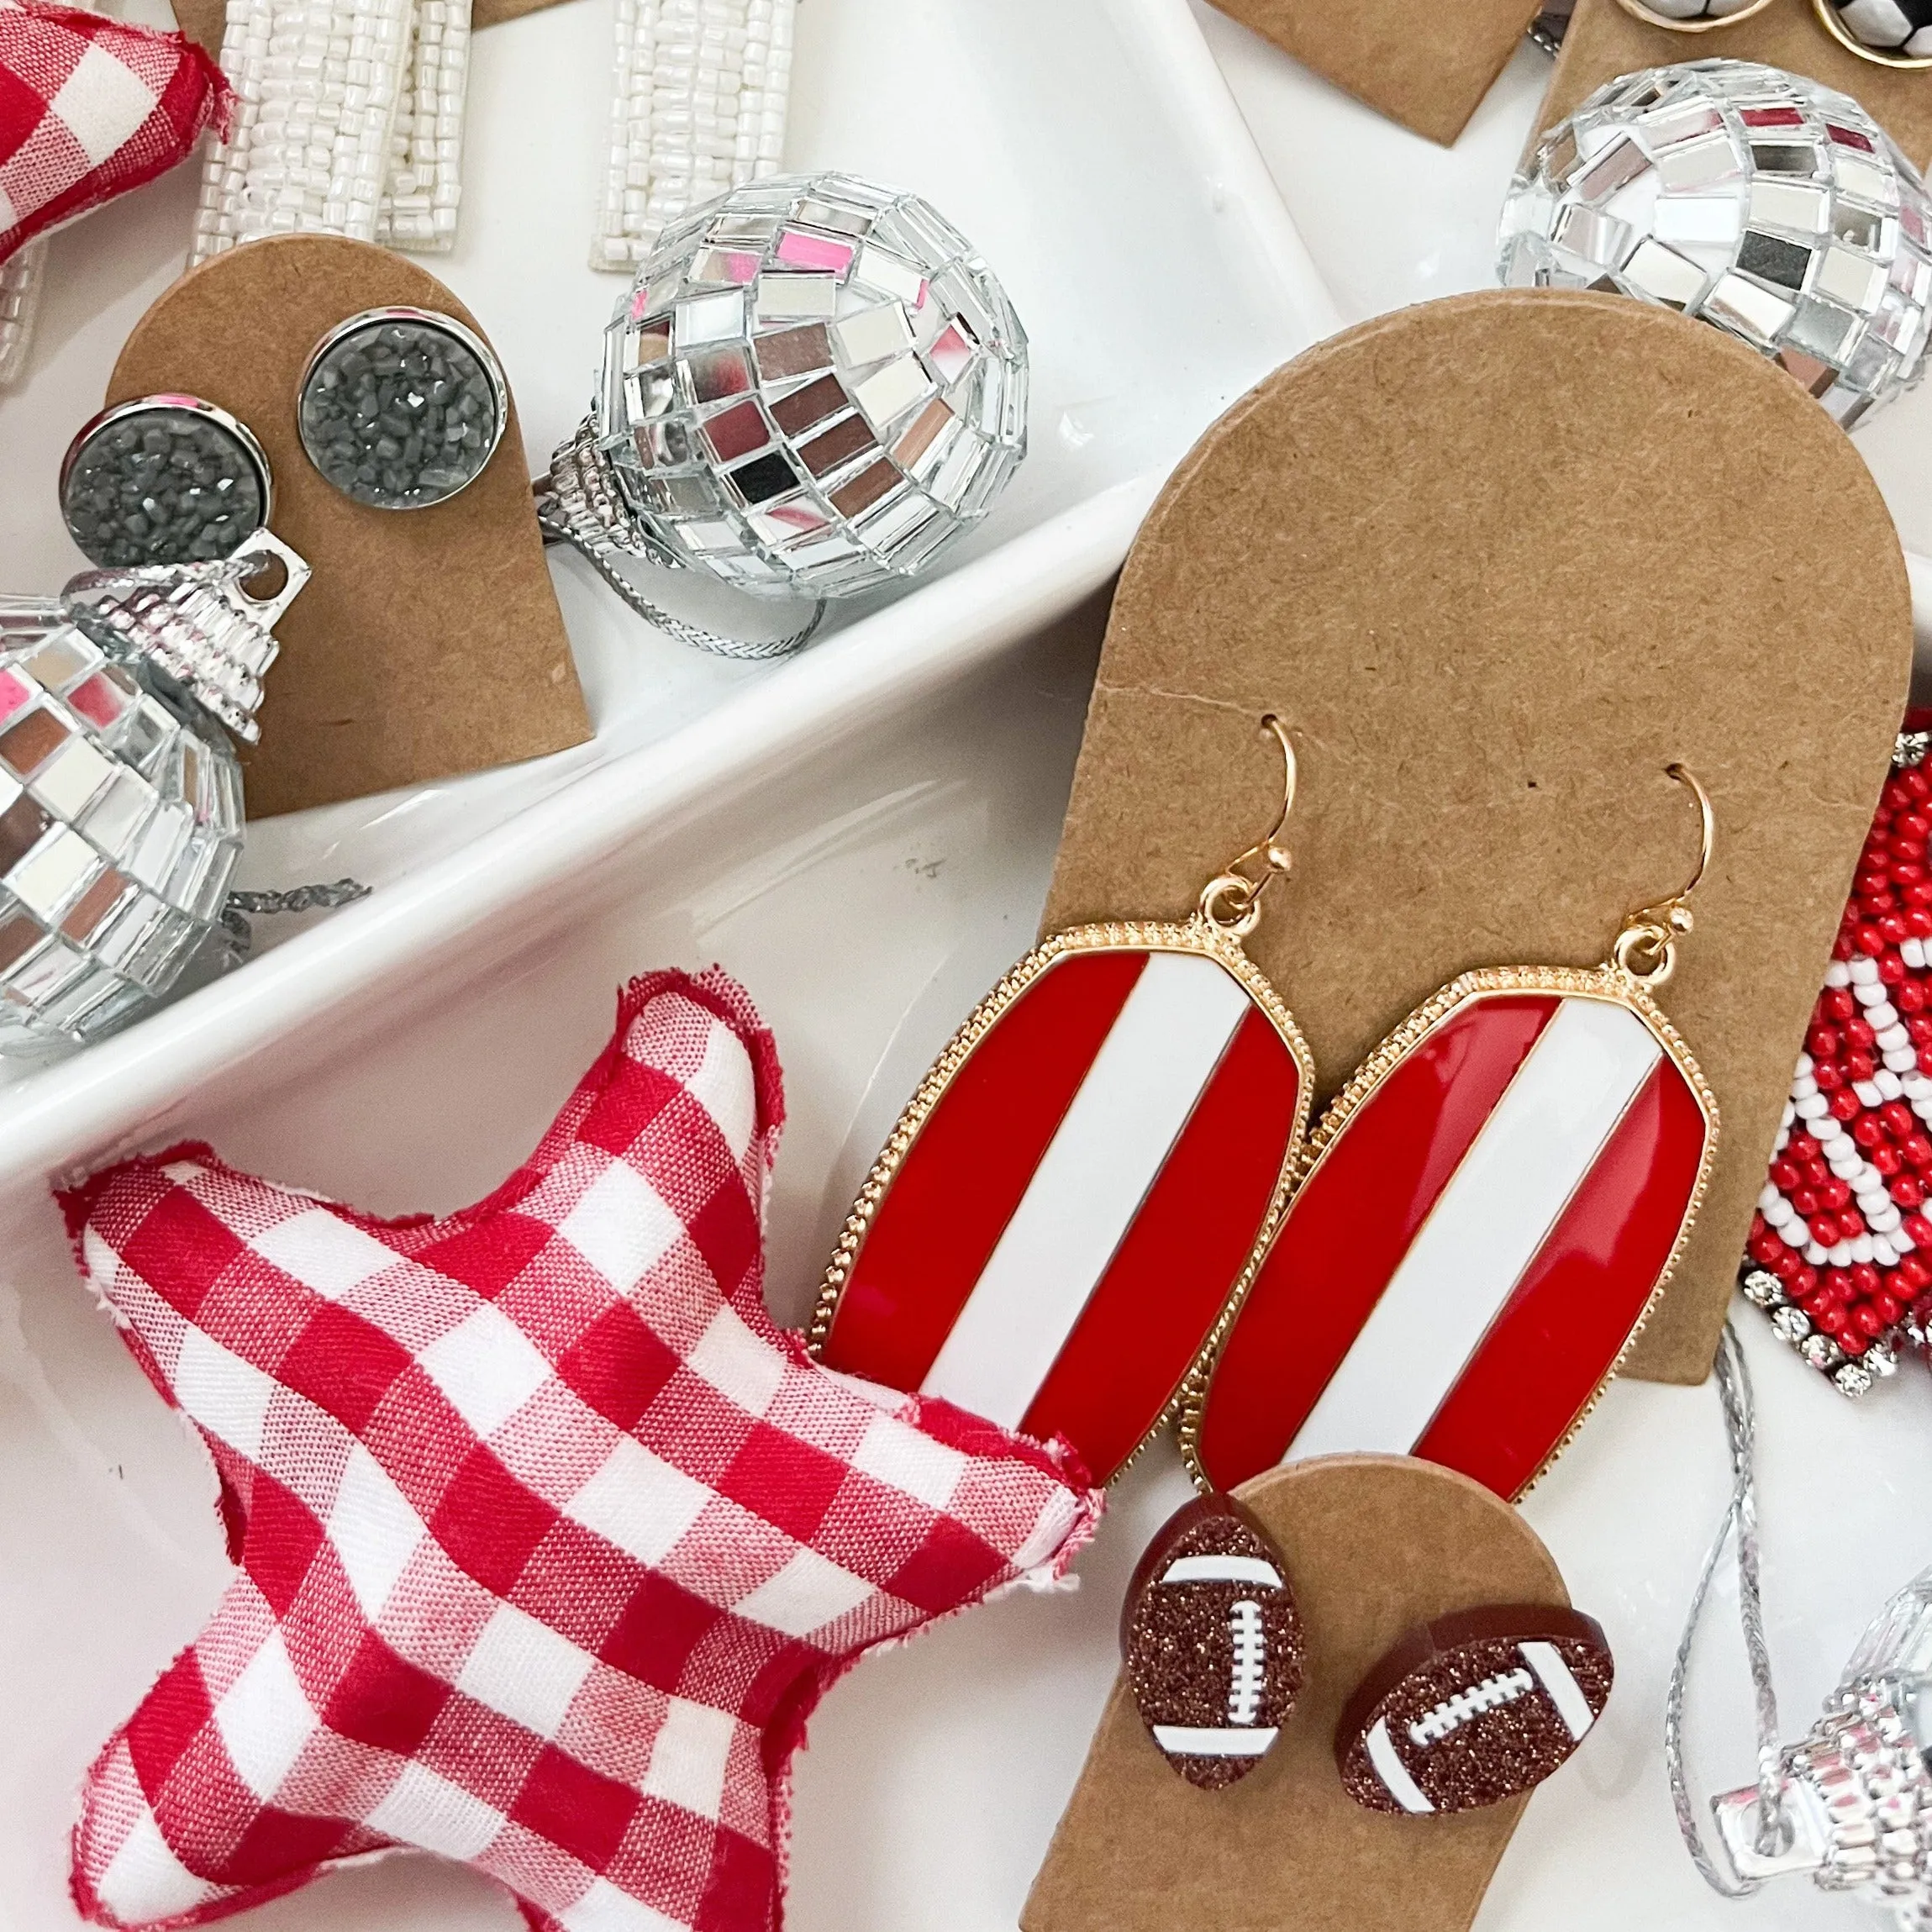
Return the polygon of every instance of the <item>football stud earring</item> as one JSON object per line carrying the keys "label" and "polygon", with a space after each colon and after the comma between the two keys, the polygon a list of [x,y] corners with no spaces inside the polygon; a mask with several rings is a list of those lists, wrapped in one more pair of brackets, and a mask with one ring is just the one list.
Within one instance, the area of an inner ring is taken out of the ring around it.
{"label": "football stud earring", "polygon": [[1206,883],[1186,921],[1112,921],[1055,933],[1013,967],[955,1034],[901,1117],[851,1210],[825,1278],[810,1343],[829,1366],[936,1397],[1035,1437],[1066,1436],[1098,1482],[1111,1479],[1169,1414],[1190,1370],[1212,1345],[1247,1283],[1298,1165],[1310,1103],[1313,1062],[1289,1010],[1243,950],[1270,890],[1291,868],[1282,835],[1294,800],[1297,761],[1287,729],[1272,714],[1262,720],[1283,761],[1282,808],[1269,831]]}
{"label": "football stud earring", "polygon": [[1191,1382],[1180,1432],[1183,1455],[1201,1486],[1225,1490],[1281,1461],[1345,1450],[1412,1454],[1471,1476],[1507,1498],[1526,1490],[1570,1440],[1615,1371],[1674,1269],[1705,1191],[1719,1129],[1717,1103],[1688,1049],[1655,1002],[1693,924],[1689,902],[1712,857],[1714,815],[1708,793],[1687,769],[1672,764],[1668,773],[1694,798],[1702,839],[1695,873],[1680,892],[1628,916],[1604,964],[1589,968],[1509,965],[1464,972],[1411,1013],[1356,1072],[1318,1123],[1292,1198],[1217,1358]]}

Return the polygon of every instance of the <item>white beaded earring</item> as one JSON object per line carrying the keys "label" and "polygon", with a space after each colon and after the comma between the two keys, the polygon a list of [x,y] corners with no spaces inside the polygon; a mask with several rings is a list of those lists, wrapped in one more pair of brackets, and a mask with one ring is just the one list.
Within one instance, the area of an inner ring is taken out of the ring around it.
{"label": "white beaded earring", "polygon": [[614,75],[609,159],[591,260],[593,269],[629,271],[646,259],[665,225],[733,187],[776,173],[782,158],[796,0],[616,0]]}

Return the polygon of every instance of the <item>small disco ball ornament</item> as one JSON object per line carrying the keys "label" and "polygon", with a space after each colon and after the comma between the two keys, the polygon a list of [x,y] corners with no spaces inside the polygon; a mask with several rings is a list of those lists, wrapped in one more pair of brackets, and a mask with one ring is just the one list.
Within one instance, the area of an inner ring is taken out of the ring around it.
{"label": "small disco ball ornament", "polygon": [[[34,1055],[97,1039],[134,1019],[164,997],[217,929],[243,837],[242,778],[229,734],[252,741],[261,675],[276,653],[271,627],[308,576],[307,564],[266,531],[258,531],[225,561],[87,573],[72,580],[61,601],[0,599],[0,1054]],[[287,575],[274,598],[255,598],[243,587],[275,560]]]}
{"label": "small disco ball ornament", "polygon": [[1708,61],[1635,73],[1603,87],[1545,136],[1510,188],[1501,220],[1501,278],[1507,286],[1585,288],[1620,292],[1703,319],[1736,336],[1796,376],[1845,426],[1913,385],[1922,373],[1932,294],[1932,207],[1918,173],[1857,103],[1806,77],[1754,63]]}
{"label": "small disco ball ornament", "polygon": [[764,180],[734,190],[666,229],[607,331],[602,385],[590,418],[553,464],[545,521],[571,542],[706,569],[739,589],[775,596],[845,597],[913,573],[987,510],[1026,453],[1028,376],[1026,336],[998,279],[967,242],[923,199],[836,173]]}

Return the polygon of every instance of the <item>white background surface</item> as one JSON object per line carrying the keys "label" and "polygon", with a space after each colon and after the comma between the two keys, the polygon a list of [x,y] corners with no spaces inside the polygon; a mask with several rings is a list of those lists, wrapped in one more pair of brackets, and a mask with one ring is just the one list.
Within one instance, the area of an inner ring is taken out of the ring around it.
{"label": "white background surface", "polygon": [[[774,1207],[770,1295],[781,1319],[802,1317],[850,1187],[933,1049],[1033,931],[1056,836],[1102,613],[1091,603],[1053,635],[972,670],[973,647],[866,707],[864,664],[835,640],[786,673],[818,708],[789,734],[765,709],[703,754],[756,757],[755,779],[706,783],[704,760],[630,766],[647,805],[562,871],[517,857],[517,899],[456,932],[461,896],[426,900],[420,923],[337,924],[364,951],[388,932],[393,956],[344,1004],[310,998],[330,941],[323,927],[245,976],[284,1003],[258,1029],[238,982],[180,1034],[154,1021],[39,1119],[45,1154],[107,1080],[134,1081],[149,1055],[226,1034],[239,1060],[156,1073],[151,1108],[244,1165],[387,1212],[446,1209],[482,1193],[521,1157],[606,1034],[615,983],[646,966],[721,961],[747,983],[780,1035],[792,1108]],[[1246,205],[1200,156],[1159,138],[1161,87],[1066,24],[1117,23],[1128,8],[813,0],[802,16],[798,113],[807,157],[890,168],[890,140],[926,117],[886,97],[833,134],[828,95],[880,36],[903,80],[929,48],[963,55],[983,99],[1064,146],[1060,172],[1083,182],[1084,219],[1054,226],[1035,176],[991,154],[980,206],[941,198],[1001,266],[1024,255],[1048,413],[1034,484],[1072,494],[1170,457],[1246,378],[1275,360],[1238,244],[1206,211]],[[84,1764],[213,1603],[226,1578],[207,1469],[75,1282],[29,1160],[0,1216],[0,1929],[66,1932],[66,1826]],[[992,1932],[1013,1925],[1111,1681],[1119,1593],[1146,1535],[1187,1492],[1164,1447],[1129,1474],[1071,1596],[1010,1598],[866,1663],[828,1699],[799,1766],[791,1922],[795,1932]],[[1676,1844],[1657,1735],[1665,1672],[1692,1577],[1725,1488],[1720,1428],[1710,1392],[1619,1385],[1527,1509],[1618,1651],[1618,1692],[1580,1760],[1536,1797],[1482,1912],[1482,1932],[1881,1924],[1797,1880],[1743,1908],[1706,1894]],[[1212,16],[1207,23],[1296,215],[1349,316],[1486,281],[1488,227],[1542,73],[1525,54],[1452,156],[1410,140]],[[1922,1490],[1932,1391],[1919,1370],[1854,1408],[1779,1348],[1745,1314],[1765,1418],[1762,1494],[1772,1646],[1795,1735],[1882,1596],[1932,1556]],[[558,344],[593,335],[610,286],[578,276],[600,104],[563,109],[601,43],[603,14],[589,0],[480,39],[473,126],[505,125],[513,72],[548,92],[556,111],[513,143],[476,142],[464,252],[446,272],[503,341],[534,447],[569,426],[585,379]],[[157,236],[185,218],[190,184],[176,179],[66,235],[34,388],[0,404],[0,555],[10,585],[51,584],[66,567],[19,476],[42,474],[97,391],[118,336],[173,266]],[[251,1915],[263,1932],[509,1932],[511,1909],[474,1875],[411,1856],[338,1877]],[[745,674],[590,635],[604,613],[571,582],[566,606],[605,715],[642,741]],[[1715,1788],[1751,1771],[1748,1708],[1725,1597],[1716,1605],[1692,1735],[1696,1769]],[[1861,434],[1908,534],[1932,509],[1913,459],[1923,396]],[[1070,367],[1107,318],[1068,293],[1102,249],[1117,250],[1108,294],[1146,362]],[[1214,234],[1214,255],[1187,271],[1141,252],[1148,198]],[[1182,347],[1183,396],[1167,415],[1146,370],[1172,349],[1176,315],[1196,317],[1218,350]],[[400,875],[418,850],[407,809],[392,841],[358,848]],[[529,306],[482,297],[509,288],[511,242],[527,250]],[[1027,598],[988,597],[998,637],[1026,628]],[[303,857],[329,853],[334,830],[296,828]],[[1033,92],[1012,79],[1037,50]]]}

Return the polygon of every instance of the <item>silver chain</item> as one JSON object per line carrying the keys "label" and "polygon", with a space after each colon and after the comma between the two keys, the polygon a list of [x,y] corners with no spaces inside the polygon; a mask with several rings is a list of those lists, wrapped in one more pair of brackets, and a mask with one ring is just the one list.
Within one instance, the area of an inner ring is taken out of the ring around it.
{"label": "silver chain", "polygon": [[1685,1697],[1692,1653],[1706,1602],[1726,1546],[1735,1535],[1740,1624],[1755,1697],[1758,1760],[1757,1849],[1768,1856],[1778,1849],[1782,1835],[1782,1771],[1777,1709],[1763,1623],[1754,1477],[1755,1406],[1749,1372],[1735,1330],[1726,1321],[1715,1363],[1715,1377],[1726,1429],[1733,1477],[1730,1498],[1703,1561],[1671,1671],[1664,1717],[1665,1758],[1677,1822],[1692,1860],[1708,1884],[1723,1897],[1739,1899],[1759,1890],[1761,1880],[1740,1880],[1720,1869],[1707,1845],[1687,1781],[1682,1738]]}
{"label": "silver chain", "polygon": [[776,639],[748,642],[718,633],[669,613],[644,594],[615,564],[613,549],[592,545],[561,521],[547,517],[540,505],[539,519],[545,544],[561,543],[576,550],[629,608],[677,642],[719,655],[748,661],[764,661],[786,656],[798,650],[815,634],[826,613],[824,603],[819,603],[803,625]]}
{"label": "silver chain", "polygon": [[297,914],[318,909],[335,909],[369,897],[371,888],[353,879],[345,878],[329,883],[313,883],[277,891],[230,891],[224,902],[220,921],[224,944],[235,963],[247,960],[253,948],[254,934],[250,921],[252,917]]}

